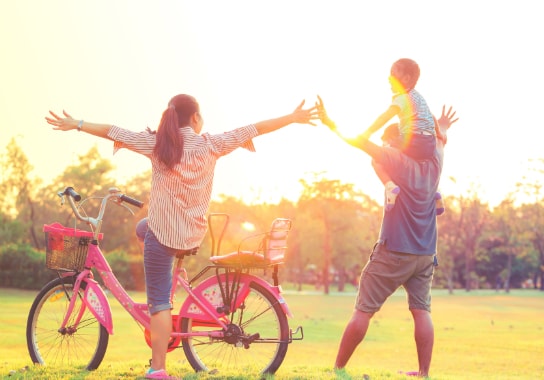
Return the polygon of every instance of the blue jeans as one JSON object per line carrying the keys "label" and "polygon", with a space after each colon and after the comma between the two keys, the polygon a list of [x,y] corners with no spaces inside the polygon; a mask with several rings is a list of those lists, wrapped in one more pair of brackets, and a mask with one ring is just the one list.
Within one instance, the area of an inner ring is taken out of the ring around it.
{"label": "blue jeans", "polygon": [[168,310],[173,308],[172,300],[170,295],[172,286],[172,272],[174,259],[178,250],[171,248],[165,246],[159,242],[151,230],[147,229],[144,242],[144,266],[146,286],[147,300],[150,315],[164,310]]}

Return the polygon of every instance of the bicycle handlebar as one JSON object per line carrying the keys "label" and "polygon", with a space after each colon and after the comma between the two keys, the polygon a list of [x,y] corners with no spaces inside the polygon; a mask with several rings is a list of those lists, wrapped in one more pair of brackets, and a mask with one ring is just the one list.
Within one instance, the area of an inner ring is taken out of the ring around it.
{"label": "bicycle handlebar", "polygon": [[128,203],[136,207],[141,208],[144,206],[144,203],[140,201],[123,194],[123,195],[120,196],[121,201]]}
{"label": "bicycle handlebar", "polygon": [[67,187],[62,194],[71,196],[74,200],[78,202],[81,200],[81,196],[72,188],[74,187]]}
{"label": "bicycle handlebar", "polygon": [[67,187],[62,191],[57,194],[62,198],[64,204],[64,196],[67,196],[69,203],[76,218],[81,221],[91,225],[95,228],[94,234],[97,235],[100,233],[100,229],[103,217],[106,207],[108,201],[111,200],[118,205],[126,208],[132,213],[134,212],[122,202],[125,202],[139,208],[143,207],[145,203],[121,193],[119,189],[115,187],[109,188],[109,194],[103,197],[98,214],[96,218],[81,215],[78,207],[75,202],[81,201],[81,195],[76,192],[73,187]]}

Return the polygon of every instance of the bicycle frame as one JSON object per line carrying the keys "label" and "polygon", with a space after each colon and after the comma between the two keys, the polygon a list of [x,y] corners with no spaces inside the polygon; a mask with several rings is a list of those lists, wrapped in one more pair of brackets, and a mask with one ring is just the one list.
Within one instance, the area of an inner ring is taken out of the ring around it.
{"label": "bicycle frame", "polygon": [[[278,278],[278,265],[283,263],[287,236],[292,224],[289,219],[275,218],[269,231],[245,238],[261,237],[255,250],[242,250],[240,244],[237,251],[219,255],[220,238],[215,242],[212,225],[209,230],[215,247],[211,251],[210,264],[189,280],[181,255],[177,257],[173,270],[170,300],[173,306],[176,293],[183,290],[186,296],[176,314],[172,313],[172,330],[167,350],[182,349],[187,361],[195,371],[211,371],[220,368],[260,368],[262,373],[273,373],[278,369],[286,355],[288,344],[295,340],[304,339],[301,325],[294,332],[289,328],[288,317],[293,317],[283,297]],[[57,223],[45,226],[47,248],[46,266],[58,272],[58,279],[50,281],[42,288],[31,306],[27,323],[27,347],[34,363],[47,364],[71,363],[78,365],[84,364],[88,370],[96,369],[102,361],[107,349],[109,335],[114,333],[113,316],[105,289],[109,290],[121,305],[143,330],[146,343],[151,347],[151,317],[148,305],[132,299],[117,279],[99,246],[103,214],[109,200],[132,211],[124,202],[141,208],[142,203],[123,194],[116,188],[109,188],[109,194],[103,197],[97,217],[83,216],[80,210],[85,201],[69,186],[60,195],[64,203],[65,195],[77,219],[90,225],[93,232],[63,227]],[[251,274],[253,270],[267,270],[272,267],[272,282]],[[209,224],[213,216],[226,214],[209,214]],[[229,220],[227,215],[223,229],[223,233]],[[103,287],[94,277],[100,277]]]}
{"label": "bicycle frame", "polygon": [[[216,288],[231,283],[236,283],[237,290],[229,308],[233,310],[240,307],[249,291],[249,286],[251,282],[257,283],[271,291],[287,316],[293,317],[288,306],[281,294],[281,286],[271,286],[267,281],[247,273],[233,273],[238,277],[234,281],[227,278],[228,274],[224,273],[209,277],[193,289],[184,268],[178,263],[175,269],[171,294],[172,298],[179,285],[185,290],[187,297],[181,306],[179,312],[179,317],[193,318],[199,322],[225,330],[229,322],[227,316],[228,310],[219,311],[223,305],[224,297],[221,290]],[[108,299],[102,288],[95,279],[90,268],[95,267],[106,287],[129,314],[146,329],[150,329],[150,318],[147,304],[135,302],[124,289],[115,276],[96,242],[90,242],[84,270],[77,275],[74,289],[80,289],[82,280],[87,283],[82,302],[107,330],[109,334],[113,334],[113,319]],[[187,334],[174,331],[170,336],[178,338],[186,338],[190,336],[209,336],[213,338],[222,338],[224,333],[220,330],[213,330]],[[73,310],[76,299],[72,299],[63,322],[58,330],[65,330]],[[81,308],[72,328],[76,327],[85,309]],[[60,274],[65,277],[74,275],[73,271]],[[210,266],[204,269],[199,276],[209,269],[214,268]],[[217,270],[225,268],[218,266]]]}

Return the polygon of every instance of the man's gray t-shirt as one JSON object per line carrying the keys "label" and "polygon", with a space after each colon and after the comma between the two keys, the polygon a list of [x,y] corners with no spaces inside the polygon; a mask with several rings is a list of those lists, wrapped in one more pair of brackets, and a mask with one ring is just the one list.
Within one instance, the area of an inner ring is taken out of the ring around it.
{"label": "man's gray t-shirt", "polygon": [[380,163],[389,174],[392,180],[402,189],[396,199],[395,205],[390,211],[384,212],[380,235],[380,240],[384,242],[388,250],[405,253],[421,255],[435,255],[437,245],[436,206],[435,196],[438,186],[444,157],[436,151],[431,159],[417,161],[404,154],[394,148],[382,147],[380,156],[375,159]]}

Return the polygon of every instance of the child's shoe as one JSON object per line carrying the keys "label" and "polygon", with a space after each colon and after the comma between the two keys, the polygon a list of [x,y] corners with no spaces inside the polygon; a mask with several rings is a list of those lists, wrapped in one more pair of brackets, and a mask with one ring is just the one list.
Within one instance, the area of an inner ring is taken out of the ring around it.
{"label": "child's shoe", "polygon": [[390,211],[394,206],[395,204],[396,198],[400,192],[400,187],[397,186],[394,182],[390,181],[385,185],[385,196],[386,200],[385,209],[386,211]]}
{"label": "child's shoe", "polygon": [[438,216],[442,215],[445,211],[445,206],[441,195],[439,191],[435,194],[436,206],[436,215]]}
{"label": "child's shoe", "polygon": [[150,369],[146,372],[145,377],[147,379],[170,380],[180,380],[179,378],[171,376],[168,375],[165,369],[155,370],[152,369],[152,368],[148,368]]}

